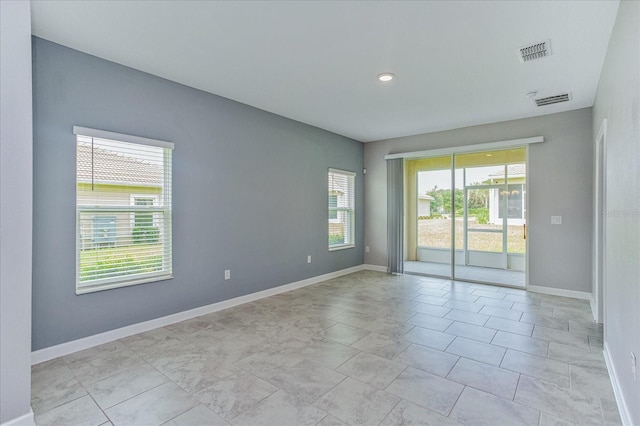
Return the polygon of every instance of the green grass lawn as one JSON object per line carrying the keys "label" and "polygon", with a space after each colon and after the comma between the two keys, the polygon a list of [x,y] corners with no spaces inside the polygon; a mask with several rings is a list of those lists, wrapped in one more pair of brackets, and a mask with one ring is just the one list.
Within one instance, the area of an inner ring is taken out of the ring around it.
{"label": "green grass lawn", "polygon": [[163,244],[149,244],[147,245],[137,244],[115,247],[108,247],[81,251],[80,256],[80,281],[115,277],[157,271],[162,269],[163,261],[162,256]]}

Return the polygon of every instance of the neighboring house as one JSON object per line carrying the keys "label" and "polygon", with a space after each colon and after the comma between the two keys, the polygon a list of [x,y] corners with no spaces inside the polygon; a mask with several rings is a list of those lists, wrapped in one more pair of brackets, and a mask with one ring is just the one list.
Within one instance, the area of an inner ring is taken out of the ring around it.
{"label": "neighboring house", "polygon": [[[512,164],[507,166],[507,188],[494,188],[490,189],[489,200],[489,223],[494,224],[502,224],[505,199],[507,203],[507,219],[508,225],[521,225],[525,224],[526,214],[526,164]],[[491,184],[505,184],[505,168],[502,167],[495,172],[489,175]]]}
{"label": "neighboring house", "polygon": [[148,230],[159,225],[157,214],[152,212],[122,212],[117,210],[129,206],[158,206],[162,197],[163,179],[163,171],[160,165],[150,163],[132,156],[130,157],[101,148],[93,148],[93,159],[91,143],[78,143],[77,148],[77,193],[78,205],[89,209],[93,206],[88,201],[94,198],[93,190],[97,189],[106,194],[103,203],[114,207],[114,212],[79,212],[81,249],[89,249],[119,245],[131,245],[134,241],[134,230]]}
{"label": "neighboring house", "polygon": [[424,194],[426,195],[419,195],[418,198],[418,217],[427,216],[431,216],[431,203],[434,199],[434,197]]}

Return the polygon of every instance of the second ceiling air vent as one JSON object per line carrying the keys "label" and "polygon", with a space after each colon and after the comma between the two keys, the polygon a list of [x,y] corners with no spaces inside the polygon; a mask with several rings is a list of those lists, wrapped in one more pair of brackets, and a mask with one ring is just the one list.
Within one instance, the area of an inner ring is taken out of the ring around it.
{"label": "second ceiling air vent", "polygon": [[537,99],[535,99],[535,102],[538,107],[549,105],[557,103],[566,102],[570,100],[570,94],[566,93],[564,94],[558,95]]}
{"label": "second ceiling air vent", "polygon": [[527,46],[518,49],[519,59],[523,63],[546,57],[551,55],[551,49],[550,40],[546,40]]}

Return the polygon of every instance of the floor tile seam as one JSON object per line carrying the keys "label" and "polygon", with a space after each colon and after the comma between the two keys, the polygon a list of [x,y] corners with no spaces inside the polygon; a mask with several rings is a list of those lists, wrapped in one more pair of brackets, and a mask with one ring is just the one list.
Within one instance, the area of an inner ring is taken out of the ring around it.
{"label": "floor tile seam", "polygon": [[[465,384],[458,382],[452,379],[449,379],[449,376],[451,373],[455,368],[463,357],[459,355],[455,355],[459,357],[458,358],[456,361],[452,366],[444,377],[444,378],[461,384],[464,386],[466,386]],[[467,359],[469,358],[464,358]]]}
{"label": "floor tile seam", "polygon": [[[362,350],[358,348],[353,346],[354,345],[361,341],[363,339],[367,337],[371,334],[377,332],[375,332],[365,329],[359,327],[351,326],[349,327],[357,328],[360,330],[365,331],[368,333],[359,338],[354,342],[344,346],[348,346],[353,348],[357,350]],[[381,333],[376,333],[379,334]],[[336,342],[339,343],[341,342]]]}
{"label": "floor tile seam", "polygon": [[[265,400],[271,396],[279,391],[281,391],[288,395],[292,396],[297,400],[301,401],[306,402],[290,394],[283,389],[276,386],[273,387],[277,388],[264,397],[258,400],[250,406],[242,410],[232,417],[227,419],[225,416],[220,415],[227,423],[231,423],[232,420],[247,412],[261,404]],[[206,405],[196,398],[194,398],[204,405]],[[258,378],[258,379],[266,382],[266,380]],[[258,376],[253,376],[256,377]],[[323,411],[325,410],[320,410]]]}
{"label": "floor tile seam", "polygon": [[522,375],[521,373],[517,373],[518,375],[518,377],[515,389],[514,390],[513,395],[511,400],[514,402],[516,402],[515,399],[515,397],[517,393],[518,387],[520,386],[520,382]]}
{"label": "floor tile seam", "polygon": [[465,385],[462,385],[463,387],[459,394],[458,394],[454,403],[452,404],[450,409],[445,417],[450,418],[449,416],[451,415],[456,406],[460,400],[461,397],[464,392],[464,390],[469,386]]}
{"label": "floor tile seam", "polygon": [[[130,369],[135,367],[128,367],[103,377],[96,379],[88,379],[93,381],[85,383],[88,385],[92,384],[110,377],[114,375]],[[73,375],[75,379],[79,382],[84,386],[84,382],[80,379],[79,374],[75,374],[78,368],[73,368],[67,364],[67,366]],[[129,349],[137,358],[146,363],[148,362],[144,359],[141,355]],[[96,358],[97,360],[108,358],[108,355]],[[91,372],[95,370],[95,368],[91,368]],[[94,361],[92,360],[87,362]]]}
{"label": "floor tile seam", "polygon": [[[482,325],[480,325],[475,323],[464,321],[466,320],[456,319],[446,318],[446,316],[442,318],[453,320],[452,321],[460,322],[465,324],[478,326],[481,327],[486,327],[486,322],[488,322],[490,318],[490,316],[486,319]],[[476,315],[485,315],[483,314],[473,314]]]}
{"label": "floor tile seam", "polygon": [[400,375],[404,374],[406,370],[410,368],[415,368],[408,365],[406,365],[404,369],[388,384],[385,387],[379,390],[402,399],[403,398],[399,396],[387,391],[387,390],[391,385]]}
{"label": "floor tile seam", "polygon": [[377,426],[378,426],[382,425],[385,420],[387,419],[400,403],[404,401],[407,402],[409,402],[400,397],[396,397],[398,398],[398,401],[391,409],[377,424]]}
{"label": "floor tile seam", "polygon": [[[96,380],[90,382],[84,383],[78,379],[77,379],[84,388],[88,391],[87,386],[93,385],[101,381],[111,378],[116,375],[124,373],[130,370],[134,370],[135,369],[140,368],[139,364],[138,366],[132,366],[122,370],[117,371],[112,374],[100,378]],[[163,375],[169,379],[165,374],[152,364],[143,357],[139,356],[143,363],[152,369]]]}
{"label": "floor tile seam", "polygon": [[559,362],[567,365],[571,365],[570,362],[548,357],[549,356],[542,356],[519,350],[520,349],[510,348],[505,348],[508,350],[522,354],[526,355],[533,356],[540,358],[544,360],[544,359],[555,362]]}
{"label": "floor tile seam", "polygon": [[[502,355],[501,359],[497,366],[498,368],[502,368],[502,364],[504,361],[504,359],[509,349],[510,348],[506,348],[503,354]],[[493,345],[496,346],[498,345]],[[509,369],[504,369],[507,370]]]}
{"label": "floor tile seam", "polygon": [[[467,339],[486,344],[490,344],[490,342],[494,338],[497,333],[498,329],[493,331],[496,331],[489,341],[489,342],[488,342],[484,340],[479,340],[478,338],[472,337],[466,335],[462,335],[449,333],[446,330],[453,325],[453,324],[440,333],[446,334],[450,336],[466,338]],[[487,328],[489,330],[493,330],[491,329]],[[439,331],[437,330],[432,330],[435,331]]]}
{"label": "floor tile seam", "polygon": [[[452,379],[448,379],[454,383],[462,385],[465,388],[469,388],[485,393],[504,400],[507,401],[516,402],[512,399],[515,397],[515,388],[514,390],[513,395],[511,399],[505,398],[504,396],[498,395],[486,389],[482,389],[473,385],[468,384],[456,381]],[[517,385],[516,388],[517,390]]]}
{"label": "floor tile seam", "polygon": [[53,377],[48,378],[45,380],[41,378],[34,380],[33,375],[31,377],[31,388],[44,388],[51,387],[51,385],[55,384],[58,380],[62,380],[66,382],[71,380],[81,384],[77,378],[69,368],[65,366],[68,370],[68,377],[60,377],[57,372]]}
{"label": "floor tile seam", "polygon": [[[524,376],[534,380],[543,382],[546,384],[551,385],[563,390],[575,393],[582,394],[582,392],[572,389],[568,386],[563,386],[557,383],[544,378],[538,377],[533,375],[526,372],[520,372],[504,368],[502,369],[520,374],[521,377]],[[520,378],[518,382],[520,384]]]}
{"label": "floor tile seam", "polygon": [[[572,333],[566,330],[562,330],[541,326],[537,324],[535,324],[533,331],[534,334],[535,333],[536,327],[547,328],[556,332],[562,332],[570,334],[579,337],[579,336],[583,336],[587,337],[588,336],[581,333]],[[567,346],[571,346],[575,348],[584,349],[590,349],[590,346],[587,339],[587,344],[588,348],[581,347],[572,345],[568,343],[561,342],[557,342],[555,343],[560,343],[565,345]],[[556,341],[550,340],[549,340],[539,337],[533,337],[533,333],[532,337],[535,338],[542,340],[546,340],[549,342],[554,342]],[[544,333],[544,330],[540,331],[538,332],[540,333]]]}
{"label": "floor tile seam", "polygon": [[100,411],[107,420],[113,424],[112,419],[107,415],[106,410],[107,409],[103,409],[97,402],[93,396],[89,392],[88,395],[91,399],[95,405]]}
{"label": "floor tile seam", "polygon": [[[401,365],[404,365],[405,367],[394,379],[394,380],[399,376],[407,369],[410,367],[432,375],[447,379],[446,377],[453,368],[453,366],[449,369],[446,375],[442,376],[438,374],[434,373],[430,371],[427,371],[420,367],[412,364],[407,364],[397,361],[401,354],[405,352],[411,345],[416,345],[422,348],[430,349],[436,351],[438,351],[437,349],[431,348],[414,343],[410,343],[412,344],[406,348],[399,354],[395,357],[393,361]],[[454,365],[459,361],[460,356],[455,354],[447,353],[446,354],[458,357]],[[446,352],[439,351],[444,354]]]}
{"label": "floor tile seam", "polygon": [[[102,354],[104,358],[120,352],[124,350],[123,349],[132,351],[122,343],[119,342],[120,339],[113,340],[115,341],[105,343],[104,345],[117,342],[121,344],[123,348],[119,348],[114,351],[101,353],[99,352],[95,354],[89,355],[73,360],[67,360],[73,353],[66,355],[61,356],[57,358],[64,362],[64,365],[70,368],[74,363],[78,362],[83,362],[89,358],[93,358],[97,356],[99,358]],[[93,348],[89,348],[84,350],[89,350]],[[75,353],[81,352],[83,350],[76,352]],[[102,346],[101,344],[97,346]]]}
{"label": "floor tile seam", "polygon": [[[470,388],[484,393],[495,397],[505,401],[510,402],[524,408],[528,408],[533,410],[537,412],[538,420],[542,411],[537,408],[518,401],[515,401],[515,397],[517,393],[518,387],[520,383],[520,376],[518,379],[518,383],[514,392],[514,395],[512,399],[509,399],[492,393],[485,390],[478,389],[472,386],[466,385],[465,384],[465,388]],[[550,414],[552,413],[547,413]]]}
{"label": "floor tile seam", "polygon": [[157,388],[168,383],[171,383],[179,387],[186,392],[193,398],[193,395],[176,383],[167,378],[167,381],[164,382],[143,391],[135,395],[131,396],[108,407],[102,408],[98,403],[93,397],[93,395],[89,394],[97,405],[109,419],[111,422],[111,418],[107,415],[106,411],[111,409],[121,404],[131,400]]}
{"label": "floor tile seam", "polygon": [[203,403],[196,399],[197,403],[197,404],[189,408],[185,411],[180,413],[169,419],[159,424],[158,426],[162,426],[165,425],[173,420],[186,413],[192,409],[200,405],[206,406]]}
{"label": "floor tile seam", "polygon": [[[535,407],[532,405],[528,405],[525,401],[519,402],[514,400],[514,402],[518,404],[538,411],[541,419],[543,413],[553,417],[557,418],[570,424],[575,426],[574,419],[566,417],[564,413],[551,412],[546,410]],[[601,408],[602,407],[598,407],[602,418],[604,414]],[[603,420],[602,426],[606,424]],[[540,380],[539,378],[535,380]],[[550,383],[549,381],[545,383]],[[546,408],[546,405],[543,406]],[[517,396],[517,389],[516,394]]]}
{"label": "floor tile seam", "polygon": [[[348,362],[363,352],[367,352],[361,350],[357,348],[352,348],[354,349],[358,351],[358,352],[334,368],[323,366],[324,367],[341,374],[345,374],[340,372],[336,370],[341,367]],[[311,360],[307,360],[314,363],[314,364],[321,365]],[[343,346],[352,347],[349,345],[345,345]],[[373,354],[371,355],[376,355],[374,354]]]}
{"label": "floor tile seam", "polygon": [[[442,349],[442,352],[448,353],[452,353],[450,352],[448,352],[449,347],[454,343],[459,336],[455,336],[455,338],[451,340],[452,341],[448,343],[446,347]],[[458,354],[453,354],[456,355]],[[460,356],[459,354],[458,356]]]}
{"label": "floor tile seam", "polygon": [[[415,367],[407,366],[400,375],[409,368],[413,368],[427,374],[432,375],[436,377],[441,379],[450,381],[451,383],[461,385],[462,389],[456,398],[456,402],[452,405],[450,410],[448,412],[444,417],[448,417],[452,411],[460,396],[466,387],[466,385],[450,380],[432,373],[426,372],[425,371]],[[399,399],[399,402],[404,401],[418,406],[429,411],[432,411],[438,414],[442,415],[442,414],[434,409],[420,403],[407,400],[401,396],[386,390],[393,382],[392,382],[384,388],[383,391]]]}
{"label": "floor tile seam", "polygon": [[[324,366],[313,361],[305,358],[303,358],[303,361],[307,361],[312,363],[317,366],[329,369],[330,370],[343,376],[343,378],[329,389],[320,395],[312,402],[305,401],[305,400],[294,395],[292,395],[296,399],[304,402],[311,405],[315,404],[320,398],[337,386],[349,377],[352,377],[347,374],[328,367]],[[253,375],[257,378],[266,382],[288,394],[291,395],[289,392],[276,383],[272,381],[273,379],[272,377],[266,378],[261,378],[255,375]],[[278,369],[283,370],[286,368],[279,368]],[[357,354],[350,358],[351,359],[357,355]],[[337,367],[338,368],[344,364],[344,363]],[[249,374],[253,374],[250,371]],[[297,363],[293,365],[300,364]]]}
{"label": "floor tile seam", "polygon": [[[80,384],[84,389],[86,393],[90,396],[96,405],[103,413],[108,420],[111,421],[111,418],[106,414],[106,410],[115,406],[125,401],[135,397],[142,394],[151,389],[141,392],[135,395],[109,407],[103,409],[98,403],[93,396],[87,387],[89,386],[112,377],[118,374],[131,370],[137,367],[131,367],[126,369],[116,372],[110,375],[95,381],[86,384],[81,381],[77,379]],[[148,366],[164,376],[168,381],[171,381],[170,378],[165,375],[154,366],[148,362],[143,358],[136,354],[143,362],[143,363],[148,365]],[[154,389],[162,384],[166,383],[166,381],[154,387]]]}
{"label": "floor tile seam", "polygon": [[37,417],[49,412],[50,411],[57,408],[61,407],[67,404],[75,401],[86,396],[90,396],[89,393],[84,393],[86,394],[81,395],[69,400],[67,400],[43,411],[41,412],[36,411],[38,410],[34,410],[34,417]]}
{"label": "floor tile seam", "polygon": [[[498,330],[499,331],[508,332],[508,333],[515,334],[526,337],[528,337],[532,338],[533,331],[533,327],[532,326],[531,332],[532,333],[528,335],[511,331],[498,328],[491,327],[486,325],[481,326],[488,329],[495,330],[497,335]],[[509,321],[518,322],[520,321],[517,321],[495,317],[490,317],[493,318]],[[488,319],[487,322],[489,321]],[[525,324],[527,323],[522,323]]]}
{"label": "floor tile seam", "polygon": [[[605,417],[605,411],[604,407],[602,403],[602,397],[598,397],[599,407],[603,422],[603,425],[607,425],[608,422],[607,421]],[[616,403],[616,409],[617,407],[617,400],[616,402],[614,398],[614,402]]]}
{"label": "floor tile seam", "polygon": [[[319,420],[314,426],[317,426],[321,424],[324,420],[330,416],[332,416],[328,413],[326,413],[326,415]],[[313,406],[315,407],[313,408],[319,408],[317,407]],[[321,411],[325,412],[322,410],[321,410]]]}

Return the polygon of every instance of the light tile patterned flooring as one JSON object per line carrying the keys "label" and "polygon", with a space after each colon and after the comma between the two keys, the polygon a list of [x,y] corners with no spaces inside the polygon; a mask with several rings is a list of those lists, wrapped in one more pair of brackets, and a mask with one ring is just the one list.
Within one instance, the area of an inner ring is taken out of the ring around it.
{"label": "light tile patterned flooring", "polygon": [[395,276],[365,271],[133,336],[33,366],[32,404],[38,425],[267,425],[271,426],[328,425],[516,425],[621,424],[602,354],[602,328],[593,323],[587,302],[517,290],[414,276]]}

